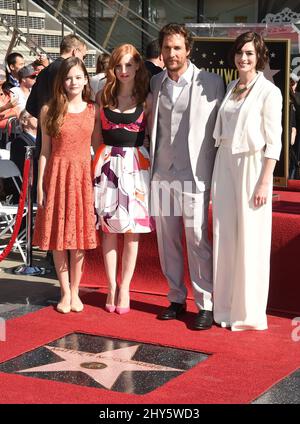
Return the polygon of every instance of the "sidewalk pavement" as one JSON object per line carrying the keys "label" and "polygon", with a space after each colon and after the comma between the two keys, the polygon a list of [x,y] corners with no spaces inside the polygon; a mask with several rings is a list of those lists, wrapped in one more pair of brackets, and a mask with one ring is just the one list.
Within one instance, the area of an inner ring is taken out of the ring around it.
{"label": "sidewalk pavement", "polygon": [[47,272],[44,276],[27,276],[14,274],[13,270],[20,265],[24,265],[22,259],[19,253],[10,252],[8,258],[0,262],[0,317],[6,320],[24,315],[24,314],[35,311],[41,308],[52,304],[56,304],[59,298],[60,293],[59,286],[54,268],[47,259],[45,252],[33,251],[33,265],[46,268]]}

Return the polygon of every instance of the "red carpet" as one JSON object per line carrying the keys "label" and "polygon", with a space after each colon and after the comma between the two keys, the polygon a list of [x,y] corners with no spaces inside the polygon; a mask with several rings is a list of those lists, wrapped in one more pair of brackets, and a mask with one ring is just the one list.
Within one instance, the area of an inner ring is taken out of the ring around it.
{"label": "red carpet", "polygon": [[[268,305],[270,310],[274,313],[281,313],[288,314],[293,317],[300,316],[300,282],[299,278],[300,272],[300,263],[299,259],[300,243],[300,193],[296,191],[274,191],[279,195],[279,199],[273,203],[273,228],[271,258],[270,289]],[[300,186],[300,180],[291,181],[295,187]]]}
{"label": "red carpet", "polygon": [[287,183],[287,187],[280,187],[274,186],[274,190],[286,191],[291,192],[299,192],[300,190],[300,180],[288,180]]}
{"label": "red carpet", "polygon": [[291,214],[300,214],[300,193],[296,191],[277,191],[277,190],[273,192],[278,195],[278,198],[274,201],[273,202],[273,212],[277,212]]}
{"label": "red carpet", "polygon": [[[300,343],[291,341],[291,320],[269,316],[269,330],[261,332],[232,332],[216,327],[204,332],[196,332],[189,329],[195,313],[189,312],[184,320],[163,322],[155,318],[162,305],[166,305],[166,301],[163,297],[138,294],[132,294],[132,310],[128,315],[107,314],[99,305],[104,306],[105,294],[97,292],[89,294],[85,299],[86,306],[84,313],[63,315],[56,312],[50,307],[7,322],[8,341],[1,344],[0,363],[73,332],[80,332],[105,336],[118,337],[134,341],[146,342],[204,352],[212,354],[208,359],[161,387],[145,395],[134,395],[86,387],[12,374],[0,373],[1,383],[0,403],[113,403],[199,403],[249,403],[281,379],[300,367]],[[188,310],[193,311],[193,305],[189,301]]]}
{"label": "red carpet", "polygon": [[273,211],[276,212],[286,213],[293,214],[300,214],[300,203],[296,202],[286,201],[281,201],[275,201],[273,204]]}
{"label": "red carpet", "polygon": [[[275,191],[279,196],[278,200],[274,202],[272,240],[270,286],[269,294],[268,311],[272,313],[287,314],[292,317],[300,316],[300,283],[299,279],[300,271],[300,216],[295,211],[300,209],[300,193]],[[139,292],[165,295],[168,290],[167,282],[161,272],[159,260],[155,233],[142,235],[136,270],[131,287],[133,291]],[[85,286],[106,288],[106,280],[102,257],[101,248],[86,253],[84,273],[81,284]],[[188,297],[192,299],[192,291],[188,274],[186,271],[185,279],[188,289]],[[209,224],[210,240],[212,237],[212,218],[210,209]],[[187,270],[187,263],[185,269]]]}
{"label": "red carpet", "polygon": [[[131,290],[151,294],[166,294],[168,289],[167,283],[161,271],[157,247],[156,233],[152,233],[150,234],[142,234],[140,238],[140,244],[138,258],[135,272],[131,286]],[[107,287],[107,283],[103,261],[101,248],[100,248],[86,252],[84,272],[81,282],[82,285],[88,287]],[[120,242],[120,249],[122,246]],[[190,283],[189,285],[191,295]]]}

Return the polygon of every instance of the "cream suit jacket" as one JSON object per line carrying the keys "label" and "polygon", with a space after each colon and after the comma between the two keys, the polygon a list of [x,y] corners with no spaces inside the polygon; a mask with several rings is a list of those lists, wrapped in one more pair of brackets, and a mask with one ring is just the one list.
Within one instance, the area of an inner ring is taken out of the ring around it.
{"label": "cream suit jacket", "polygon": [[[282,120],[282,97],[280,89],[271,82],[265,78],[262,72],[258,72],[258,78],[245,100],[240,110],[232,142],[232,153],[235,154],[245,152],[254,152],[260,150],[265,147],[265,157],[278,160],[280,155],[281,148]],[[227,92],[220,108],[217,119],[213,135],[216,141],[215,145],[216,147],[220,145],[222,133],[222,122],[220,113],[231,94],[238,80],[234,80],[228,86]]]}
{"label": "cream suit jacket", "polygon": [[[222,79],[218,75],[200,70],[193,64],[193,74],[190,103],[190,110],[188,140],[189,155],[193,174],[198,188],[201,192],[210,188],[212,173],[216,150],[214,146],[213,132],[218,110],[224,96],[224,84]],[[159,98],[162,84],[167,70],[166,70],[154,76],[151,80],[151,91],[153,95],[152,112],[152,125],[150,150],[151,170],[152,175],[156,148]]]}

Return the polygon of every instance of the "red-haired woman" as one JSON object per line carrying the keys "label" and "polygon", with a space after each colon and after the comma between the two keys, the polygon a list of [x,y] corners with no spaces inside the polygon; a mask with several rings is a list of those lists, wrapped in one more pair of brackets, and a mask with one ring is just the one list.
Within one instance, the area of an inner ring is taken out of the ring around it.
{"label": "red-haired woman", "polygon": [[[100,114],[102,138],[102,143],[97,151],[94,163],[94,183],[95,205],[97,216],[97,228],[101,227],[103,234],[102,244],[104,260],[109,286],[106,307],[107,312],[128,313],[130,309],[129,287],[135,267],[138,249],[139,233],[146,233],[152,231],[152,222],[149,211],[150,162],[147,150],[143,145],[145,137],[149,107],[147,107],[148,74],[141,57],[135,47],[129,44],[123,44],[115,49],[112,53],[107,70],[107,81],[102,91],[98,93],[96,100],[100,107]],[[122,257],[122,272],[120,285],[117,293],[118,234],[124,234],[124,245]]]}
{"label": "red-haired woman", "polygon": [[99,139],[99,111],[95,113],[95,106],[89,102],[90,97],[89,78],[83,62],[78,57],[70,57],[62,62],[60,69],[55,81],[54,95],[49,104],[43,107],[41,112],[42,134],[42,147],[39,162],[39,172],[37,190],[38,211],[35,224],[34,243],[42,250],[53,250],[54,263],[61,288],[61,299],[57,306],[57,310],[62,313],[82,311],[83,305],[79,297],[79,284],[81,279],[84,254],[84,250],[95,248],[97,244],[93,203],[93,193],[91,169],[91,155],[90,151],[91,139]]}

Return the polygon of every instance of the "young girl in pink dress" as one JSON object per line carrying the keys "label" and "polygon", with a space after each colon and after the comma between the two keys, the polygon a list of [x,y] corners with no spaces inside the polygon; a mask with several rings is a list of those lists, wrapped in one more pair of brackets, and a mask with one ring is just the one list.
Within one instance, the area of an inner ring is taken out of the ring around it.
{"label": "young girl in pink dress", "polygon": [[53,255],[55,266],[61,289],[61,299],[57,306],[57,310],[62,313],[83,311],[83,305],[79,297],[79,286],[82,274],[84,250],[96,248],[97,244],[93,200],[93,194],[91,174],[91,155],[90,151],[91,139],[99,139],[99,112],[98,107],[89,103],[90,93],[87,71],[82,61],[76,57],[71,57],[63,61],[55,82],[54,95],[48,105],[44,106],[41,113],[42,135],[42,148],[39,163],[39,172],[37,192],[38,210],[35,224],[34,243],[42,250],[53,250]]}

